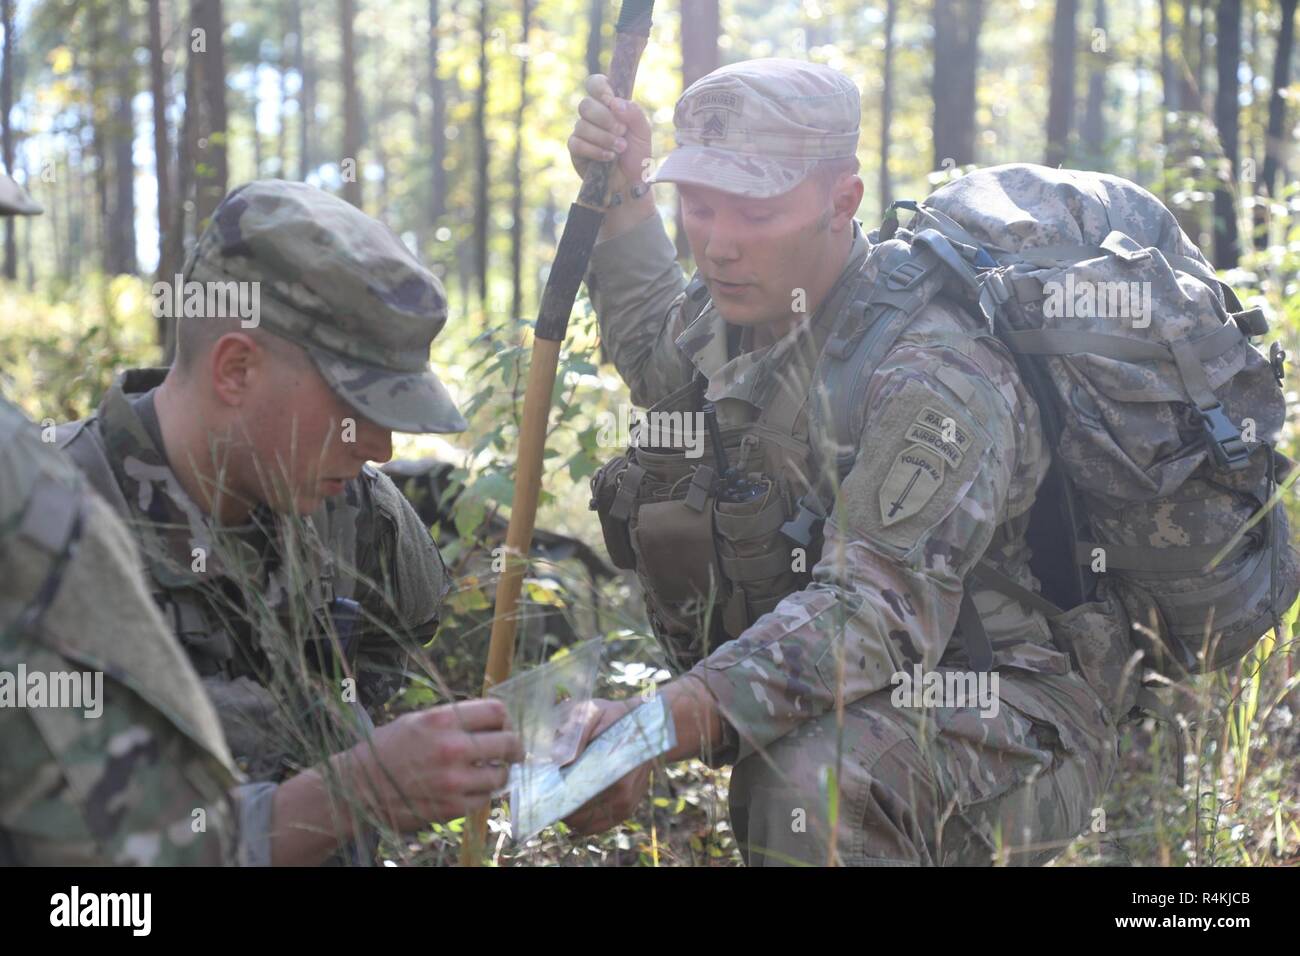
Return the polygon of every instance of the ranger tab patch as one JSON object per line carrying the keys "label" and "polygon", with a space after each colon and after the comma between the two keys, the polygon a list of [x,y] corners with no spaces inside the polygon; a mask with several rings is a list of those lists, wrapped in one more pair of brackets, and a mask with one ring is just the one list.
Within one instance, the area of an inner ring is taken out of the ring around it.
{"label": "ranger tab patch", "polygon": [[935,450],[951,465],[956,466],[960,465],[971,442],[971,436],[958,425],[953,417],[925,406],[918,414],[906,433],[906,440],[922,444]]}
{"label": "ranger tab patch", "polygon": [[[912,444],[899,453],[880,487],[879,497],[882,525],[888,526],[918,513],[941,486],[944,476],[944,457],[934,449],[921,444]],[[909,431],[909,436],[919,426],[915,423]],[[957,450],[957,462],[961,461],[961,452]]]}

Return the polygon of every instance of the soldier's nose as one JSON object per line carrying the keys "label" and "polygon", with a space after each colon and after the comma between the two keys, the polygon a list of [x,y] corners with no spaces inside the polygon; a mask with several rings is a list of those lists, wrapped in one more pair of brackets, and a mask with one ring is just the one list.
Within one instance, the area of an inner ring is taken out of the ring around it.
{"label": "soldier's nose", "polygon": [[361,440],[357,444],[359,454],[367,461],[382,463],[389,461],[392,457],[392,431],[366,421],[361,430]]}

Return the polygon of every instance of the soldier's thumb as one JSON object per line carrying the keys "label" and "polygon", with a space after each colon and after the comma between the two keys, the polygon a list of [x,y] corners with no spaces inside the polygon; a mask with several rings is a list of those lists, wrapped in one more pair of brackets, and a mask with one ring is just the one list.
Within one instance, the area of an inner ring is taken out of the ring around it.
{"label": "soldier's thumb", "polygon": [[618,119],[628,127],[627,138],[632,139],[642,140],[648,143],[651,137],[651,128],[649,118],[641,107],[636,102],[616,98],[613,102],[613,111]]}

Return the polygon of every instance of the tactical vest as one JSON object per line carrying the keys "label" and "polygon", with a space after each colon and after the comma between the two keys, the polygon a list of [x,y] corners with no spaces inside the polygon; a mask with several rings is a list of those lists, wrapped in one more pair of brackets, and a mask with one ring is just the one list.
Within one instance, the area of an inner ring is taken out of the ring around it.
{"label": "tactical vest", "polygon": [[[720,425],[711,404],[703,400],[706,383],[702,374],[649,408],[646,421],[656,422],[660,447],[645,447],[635,437],[628,451],[605,464],[593,477],[591,508],[599,514],[608,553],[617,568],[635,569],[642,585],[651,626],[677,667],[687,669],[721,644],[738,636],[790,594],[807,586],[822,550],[823,502],[833,500],[834,483],[810,432],[818,419],[810,401],[819,359],[842,314],[861,314],[870,286],[861,272],[866,257],[849,266],[828,299],[842,303],[837,315],[818,316],[808,323],[814,341],[793,349],[768,400],[749,422]],[[688,327],[709,305],[706,286],[698,274],[687,287],[682,313]],[[701,422],[710,432],[701,449],[685,430],[694,427],[697,440]]]}

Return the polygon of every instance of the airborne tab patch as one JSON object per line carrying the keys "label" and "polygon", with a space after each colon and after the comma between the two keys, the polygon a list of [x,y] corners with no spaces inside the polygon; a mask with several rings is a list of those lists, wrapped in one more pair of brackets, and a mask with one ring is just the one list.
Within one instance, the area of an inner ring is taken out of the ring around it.
{"label": "airborne tab patch", "polygon": [[942,485],[944,474],[944,458],[932,448],[914,443],[899,453],[880,487],[879,497],[882,524],[888,526],[918,513]]}
{"label": "airborne tab patch", "polygon": [[958,425],[952,417],[926,406],[918,414],[904,437],[909,441],[920,443],[935,450],[950,464],[954,466],[960,465],[971,442],[971,436]]}

